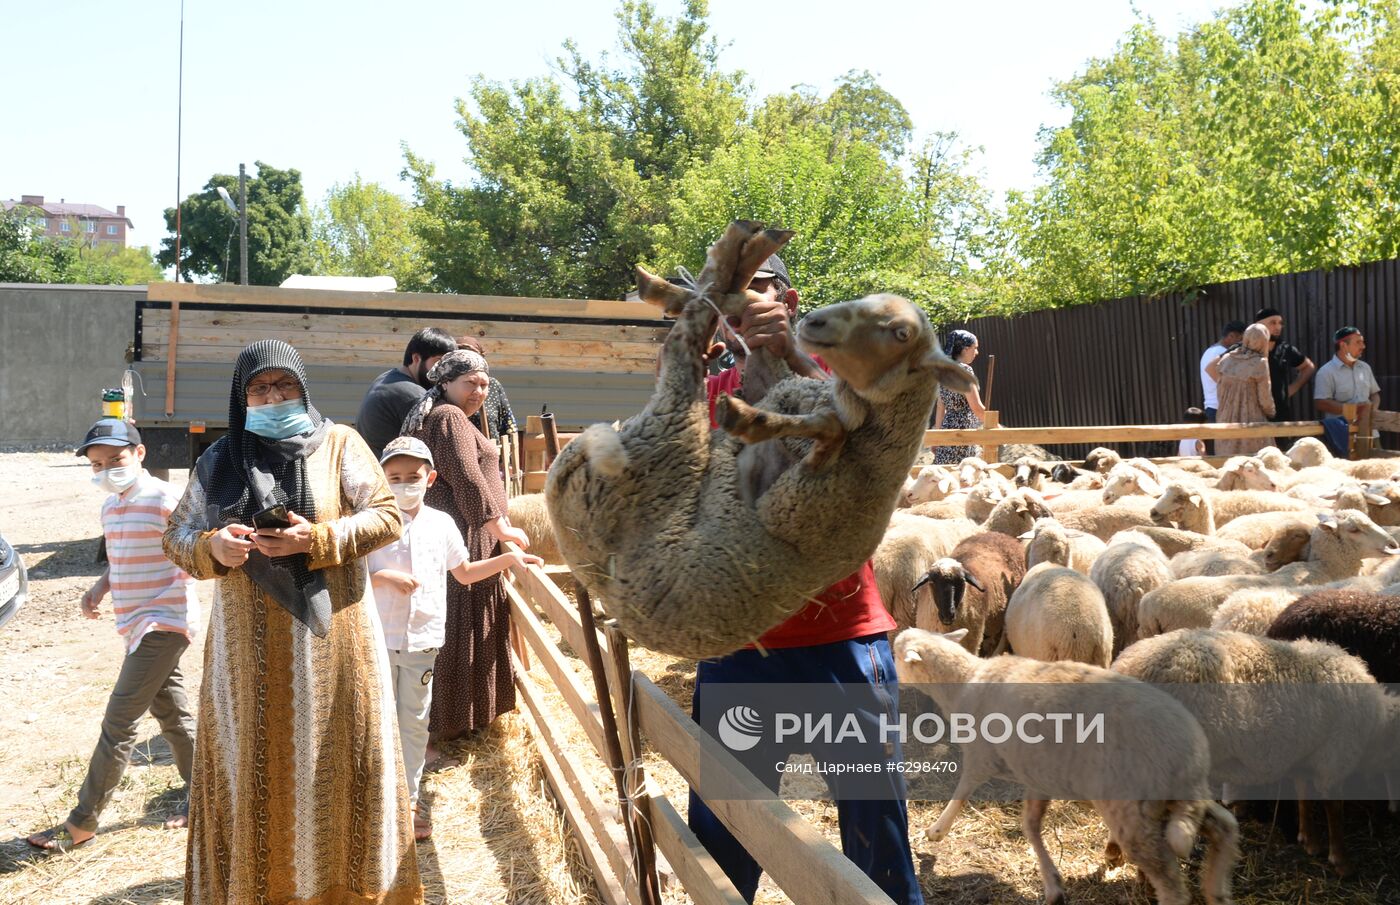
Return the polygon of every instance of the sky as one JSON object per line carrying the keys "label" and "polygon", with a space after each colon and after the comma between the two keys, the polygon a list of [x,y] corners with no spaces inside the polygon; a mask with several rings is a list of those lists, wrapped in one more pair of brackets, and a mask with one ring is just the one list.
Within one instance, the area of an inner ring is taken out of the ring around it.
{"label": "sky", "polygon": [[[408,196],[412,190],[399,180],[405,144],[456,182],[471,178],[454,106],[478,73],[500,83],[547,75],[570,38],[590,60],[606,50],[616,58],[616,0],[482,2],[350,0],[185,0],[183,109],[179,195],[197,193],[214,172],[236,173],[239,162],[301,169],[309,203],[321,200],[330,187],[358,174]],[[1038,129],[1067,123],[1068,115],[1048,98],[1051,86],[1082,71],[1088,59],[1108,55],[1134,22],[1149,17],[1169,36],[1209,18],[1223,3],[1198,0],[1004,0],[976,3],[935,0],[767,0],[763,3],[710,0],[710,27],[723,46],[721,66],[747,72],[756,98],[806,83],[827,94],[843,72],[866,68],[908,108],[919,138],[934,131],[957,131],[968,145],[982,146],[981,175],[996,195],[1034,185]],[[127,243],[156,247],[165,233],[162,213],[176,200],[180,1],[0,0],[0,31],[26,50],[0,82],[0,199],[30,194],[126,210],[133,224]],[[681,0],[655,0],[661,14],[678,14]]]}

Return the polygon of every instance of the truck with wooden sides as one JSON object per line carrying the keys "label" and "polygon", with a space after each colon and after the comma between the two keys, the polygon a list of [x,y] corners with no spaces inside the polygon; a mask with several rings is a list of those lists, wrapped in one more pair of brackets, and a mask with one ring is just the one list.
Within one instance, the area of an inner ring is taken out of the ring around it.
{"label": "truck with wooden sides", "polygon": [[458,337],[475,336],[491,364],[491,374],[502,383],[520,425],[546,408],[555,413],[558,431],[577,431],[593,422],[623,419],[642,410],[654,385],[657,354],[671,323],[643,302],[530,298],[239,286],[228,284],[161,283],[149,285],[145,299],[136,303],[134,330],[127,354],[138,377],[131,412],[147,445],[147,464],[154,469],[186,468],[227,429],[230,384],[235,358],[248,343],[263,339],[282,339],[298,349],[307,367],[311,399],[322,415],[352,427],[365,391],[378,374],[401,363],[406,341],[420,328],[434,325]]}

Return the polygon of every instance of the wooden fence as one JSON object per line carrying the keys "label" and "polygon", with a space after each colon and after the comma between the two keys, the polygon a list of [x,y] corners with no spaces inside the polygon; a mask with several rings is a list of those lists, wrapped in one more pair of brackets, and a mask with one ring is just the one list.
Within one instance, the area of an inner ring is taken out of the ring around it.
{"label": "wooden fence", "polygon": [[[1204,350],[1218,339],[1222,326],[1230,320],[1252,321],[1255,311],[1266,306],[1279,309],[1285,318],[1284,339],[1296,345],[1320,367],[1332,357],[1331,335],[1339,326],[1356,325],[1367,338],[1367,358],[1381,386],[1382,405],[1394,409],[1400,400],[1400,259],[1326,271],[1319,270],[1210,285],[1190,294],[1178,293],[1155,299],[1136,297],[1036,312],[1007,318],[986,317],[944,326],[966,328],[977,334],[983,354],[972,366],[985,381],[988,354],[996,355],[994,398],[1004,425],[1056,425],[1067,426],[1165,424],[1179,422],[1187,407],[1203,404],[1198,362]],[[1280,416],[1292,420],[1315,419],[1310,387],[1303,388]],[[1153,455],[1162,451],[1140,439],[1130,454]],[[1081,456],[1088,448],[1073,447],[1073,456]]]}
{"label": "wooden fence", "polygon": [[[603,901],[610,905],[658,905],[657,859],[697,905],[743,905],[743,898],[689,828],[676,805],[648,778],[641,764],[647,749],[663,756],[698,793],[795,905],[878,905],[892,901],[813,826],[774,795],[645,675],[631,671],[628,640],[615,628],[595,629],[586,594],[577,609],[543,569],[532,567],[505,582],[511,610],[512,656],[525,724],[536,743],[549,786],[579,841]],[[536,673],[529,668],[535,660],[586,735],[593,751],[580,751],[567,745],[556,713],[549,711]],[[585,763],[595,755],[609,765],[620,789],[621,814],[609,807]],[[565,646],[593,660],[592,678],[579,673],[545,626],[551,623]]]}

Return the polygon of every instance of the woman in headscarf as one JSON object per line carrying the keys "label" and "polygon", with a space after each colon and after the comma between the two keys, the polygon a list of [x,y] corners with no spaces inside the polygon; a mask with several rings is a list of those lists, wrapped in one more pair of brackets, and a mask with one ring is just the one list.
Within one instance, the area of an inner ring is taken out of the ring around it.
{"label": "woman in headscarf", "polygon": [[387,660],[363,557],[402,533],[401,517],[375,459],[357,432],[324,420],[311,403],[301,358],[291,345],[271,340],[251,344],[238,356],[231,387],[228,432],[201,457],[163,538],[166,555],[195,578],[216,581],[204,662],[190,808],[186,903],[291,902],[325,905],[420,903],[422,899]]}
{"label": "woman in headscarf", "polygon": [[[980,397],[980,388],[974,385],[967,393],[960,393],[940,384],[932,422],[929,427],[953,430],[979,429],[986,410]],[[957,329],[949,331],[945,338],[943,351],[973,376],[971,363],[980,352],[977,337],[969,331]],[[980,448],[976,446],[943,446],[934,448],[934,463],[939,464],[959,464],[964,458],[980,455]]]}
{"label": "woman in headscarf", "polygon": [[[1270,342],[1269,329],[1261,324],[1252,324],[1244,333],[1242,344],[1210,363],[1206,369],[1217,382],[1218,402],[1217,423],[1243,423],[1268,421],[1275,413],[1267,355]],[[1215,453],[1222,456],[1250,455],[1272,443],[1271,438],[1216,439]]]}
{"label": "woman in headscarf", "polygon": [[[472,422],[488,439],[501,442],[508,442],[510,434],[516,433],[518,429],[514,415],[502,385],[495,377],[488,376],[488,393],[478,412],[470,416]],[[476,338],[471,336],[463,336],[458,339],[459,347],[476,353],[484,357],[485,353]]]}
{"label": "woman in headscarf", "polygon": [[[433,387],[406,417],[401,432],[424,441],[437,463],[438,479],[425,495],[426,504],[449,514],[457,524],[473,562],[494,556],[498,541],[509,540],[528,548],[528,537],[508,523],[505,488],[498,469],[495,449],[469,417],[478,411],[489,394],[489,368],[484,356],[464,348],[445,355],[427,374]],[[444,643],[436,659],[429,731],[433,742],[457,738],[490,724],[499,714],[515,708],[515,692],[509,652],[509,607],[499,575],[465,586],[448,576],[448,610]]]}

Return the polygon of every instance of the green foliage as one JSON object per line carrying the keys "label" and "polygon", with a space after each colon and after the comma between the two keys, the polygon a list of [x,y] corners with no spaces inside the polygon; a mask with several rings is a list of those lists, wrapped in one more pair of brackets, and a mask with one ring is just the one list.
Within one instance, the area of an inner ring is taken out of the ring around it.
{"label": "green foliage", "polygon": [[103,243],[88,245],[78,238],[46,238],[21,208],[0,214],[0,282],[130,285],[161,281],[162,276],[147,247],[129,248]]}
{"label": "green foliage", "polygon": [[363,277],[385,275],[393,276],[400,291],[423,291],[430,283],[424,249],[412,226],[418,210],[402,198],[376,183],[364,183],[357,172],[353,181],[330,189],[323,204],[313,209],[311,251],[316,274]]}
{"label": "green foliage", "polygon": [[1400,250],[1400,181],[1394,149],[1400,139],[1400,73],[1395,0],[1329,0],[1307,15],[1293,0],[1249,0],[1169,42],[1148,23],[1133,28],[1111,57],[1092,61],[1083,74],[1059,86],[1055,96],[1071,110],[1070,125],[1043,133],[1040,163],[1045,184],[1031,193],[1011,195],[1002,239],[1005,253],[995,264],[1007,308],[1025,308],[1190,289],[1205,283],[1395,257]]}
{"label": "green foliage", "polygon": [[[249,282],[254,285],[277,285],[293,273],[311,272],[310,219],[305,210],[300,170],[278,170],[258,160],[257,175],[247,178]],[[233,283],[239,280],[239,256],[238,219],[216,192],[221,185],[236,200],[238,196],[237,175],[214,174],[201,192],[186,197],[181,214],[180,274],[187,280],[196,275]],[[162,267],[174,266],[176,211],[173,207],[165,211],[166,226],[172,235],[164,239],[157,259]]]}

